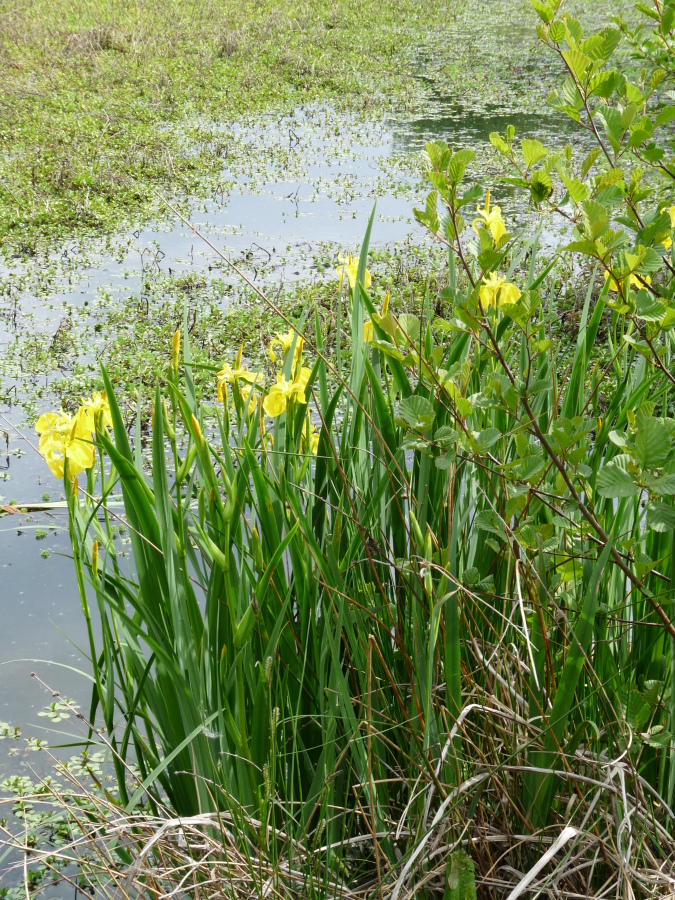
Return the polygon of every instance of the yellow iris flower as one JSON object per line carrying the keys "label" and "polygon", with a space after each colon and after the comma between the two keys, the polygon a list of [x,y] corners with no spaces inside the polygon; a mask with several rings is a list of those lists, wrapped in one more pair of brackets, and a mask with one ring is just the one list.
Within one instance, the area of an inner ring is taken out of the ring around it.
{"label": "yellow iris flower", "polygon": [[255,391],[254,385],[249,387],[242,387],[239,389],[245,415],[248,417],[253,415],[256,408]]}
{"label": "yellow iris flower", "polygon": [[[342,284],[345,277],[347,277],[350,290],[353,291],[355,287],[359,263],[359,257],[352,257],[352,253],[347,256],[343,256],[339,254],[338,261],[342,264],[335,269],[339,279],[339,288],[342,289]],[[364,287],[367,291],[372,284],[372,280],[370,272],[366,268],[364,280]]]}
{"label": "yellow iris flower", "polygon": [[[675,205],[669,208],[669,213],[671,225],[671,231],[675,226]],[[670,249],[672,243],[672,239],[668,236],[661,242],[666,250]]]}
{"label": "yellow iris flower", "polygon": [[95,448],[91,438],[91,429],[87,423],[88,413],[81,407],[74,417],[62,411],[58,414],[53,412],[43,414],[36,423],[36,432],[40,435],[39,448],[53,474],[58,478],[63,478],[66,458],[68,461],[68,471],[71,479],[81,472],[92,467],[95,460]]}
{"label": "yellow iris flower", "polygon": [[490,189],[487,189],[485,204],[484,208],[477,206],[477,212],[480,217],[473,220],[472,229],[479,235],[478,225],[487,228],[490,232],[496,245],[506,232],[505,224],[502,218],[500,207],[496,205],[491,209],[490,206]]}
{"label": "yellow iris flower", "polygon": [[480,287],[479,293],[482,306],[486,308],[491,306],[499,308],[505,305],[511,305],[516,303],[520,299],[521,293],[515,284],[506,282],[505,277],[494,272],[489,275],[486,283]]}
{"label": "yellow iris flower", "polygon": [[307,441],[309,438],[309,452],[313,455],[317,455],[320,437],[320,431],[308,420],[302,435],[302,449],[306,451],[307,445]]}
{"label": "yellow iris flower", "polygon": [[236,381],[242,381],[252,384],[262,385],[265,377],[260,373],[250,372],[247,367],[241,367],[242,351],[242,347],[240,347],[237,356],[234,368],[229,363],[225,363],[223,367],[217,374],[217,393],[218,401],[222,403],[227,393],[227,384],[232,384]]}
{"label": "yellow iris flower", "polygon": [[311,371],[306,367],[302,367],[297,373],[293,380],[287,380],[281,373],[277,374],[277,380],[268,393],[263,402],[263,407],[267,415],[273,418],[280,416],[286,409],[289,402],[296,401],[302,404],[306,403],[305,391]]}
{"label": "yellow iris flower", "polygon": [[[643,287],[645,283],[650,286],[652,279],[648,276],[642,276],[638,277],[637,275],[631,273],[629,277],[629,284],[639,289]],[[612,277],[608,271],[604,271],[604,278],[605,282],[609,280],[609,291],[616,293],[618,292],[618,288],[617,281]]]}
{"label": "yellow iris flower", "polygon": [[284,358],[293,345],[293,341],[296,340],[293,358],[292,369],[294,371],[300,361],[304,347],[304,339],[296,331],[291,328],[286,334],[277,333],[276,337],[270,342],[269,349],[269,353],[272,363],[276,363],[277,357],[273,347],[278,345],[281,349],[282,357]]}
{"label": "yellow iris flower", "polygon": [[[373,324],[371,320],[367,320],[363,326],[363,337],[364,343],[371,343],[374,339]],[[388,291],[382,304],[380,318],[384,318],[387,314],[389,306],[390,294]]]}
{"label": "yellow iris flower", "polygon": [[95,423],[97,415],[102,416],[102,422],[105,427],[112,427],[112,422],[110,408],[106,396],[105,391],[101,392],[93,392],[90,398],[83,398],[81,409],[83,411],[86,427],[90,432],[95,433],[96,429]]}

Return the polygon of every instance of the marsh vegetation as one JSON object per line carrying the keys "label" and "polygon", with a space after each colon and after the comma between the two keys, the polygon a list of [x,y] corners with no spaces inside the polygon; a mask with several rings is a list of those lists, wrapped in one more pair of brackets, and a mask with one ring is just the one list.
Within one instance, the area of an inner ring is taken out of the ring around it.
{"label": "marsh vegetation", "polygon": [[[36,416],[37,448],[63,493],[74,582],[85,628],[91,688],[87,704],[57,696],[43,712],[53,725],[68,719],[82,728],[84,753],[48,779],[6,778],[8,849],[19,857],[17,897],[39,892],[60,879],[101,896],[474,898],[480,896],[647,897],[673,894],[675,805],[675,620],[672,609],[675,568],[675,430],[672,362],[675,288],[672,46],[675,4],[654,2],[621,18],[585,25],[556,0],[532,0],[528,15],[555,86],[548,99],[552,116],[568,123],[557,132],[521,135],[505,109],[483,148],[436,137],[421,153],[424,193],[413,214],[428,243],[406,257],[415,264],[392,276],[386,249],[371,247],[379,222],[374,208],[359,251],[319,263],[331,275],[282,298],[210,240],[209,260],[242,281],[267,318],[239,319],[242,330],[264,321],[253,355],[244,340],[215,346],[209,326],[192,318],[195,299],[183,298],[152,332],[154,363],[132,394],[121,357],[67,404]],[[233,59],[241,45],[228,37],[222,58]],[[107,53],[116,38],[97,34],[100,51]],[[530,113],[526,91],[516,103]]]}

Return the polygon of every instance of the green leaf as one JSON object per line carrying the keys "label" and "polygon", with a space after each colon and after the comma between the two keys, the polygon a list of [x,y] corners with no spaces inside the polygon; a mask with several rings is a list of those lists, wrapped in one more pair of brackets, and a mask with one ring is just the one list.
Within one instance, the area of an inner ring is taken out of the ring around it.
{"label": "green leaf", "polygon": [[466,163],[456,157],[460,154],[456,154],[448,166],[448,178],[452,185],[456,185],[461,181],[464,176],[466,167]]}
{"label": "green leaf", "polygon": [[446,864],[446,883],[443,900],[476,900],[476,891],[474,865],[473,861],[464,850],[460,849],[450,854]]}
{"label": "green leaf", "polygon": [[635,6],[635,10],[639,11],[655,20],[659,21],[660,19],[658,11],[654,7],[650,7],[645,4],[639,3]]}
{"label": "green leaf", "polygon": [[491,132],[489,135],[489,139],[493,146],[503,155],[509,157],[511,156],[511,148],[507,142],[496,132]]}
{"label": "green leaf", "polygon": [[666,750],[670,747],[673,737],[669,731],[662,729],[662,726],[654,726],[650,731],[648,735],[644,740],[647,745],[656,749]]}
{"label": "green leaf", "polygon": [[439,218],[437,212],[437,205],[438,195],[436,191],[429,193],[426,200],[425,209],[421,210],[414,208],[413,213],[417,221],[429,228],[435,235],[438,231],[439,227]]}
{"label": "green leaf", "polygon": [[588,93],[598,96],[604,99],[609,99],[614,92],[617,79],[616,72],[606,71],[601,71],[592,76],[588,83]]}
{"label": "green leaf", "polygon": [[573,48],[562,52],[562,56],[569,68],[580,82],[590,63],[590,58],[576,48]]}
{"label": "green leaf", "polygon": [[588,173],[597,159],[601,151],[600,148],[596,147],[589,152],[583,161],[581,171],[582,177],[585,177]]}
{"label": "green leaf", "polygon": [[547,3],[542,2],[542,0],[529,0],[532,6],[544,23],[548,25],[553,20],[555,13]]}
{"label": "green leaf", "polygon": [[660,495],[671,496],[675,496],[675,474],[668,474],[657,478],[648,480],[648,486],[651,491]]}
{"label": "green leaf", "polygon": [[483,192],[481,185],[472,185],[459,199],[457,206],[460,207],[466,205],[466,204],[475,202],[481,199]]}
{"label": "green leaf", "polygon": [[636,307],[635,314],[637,318],[645,321],[660,322],[665,317],[667,309],[666,305],[660,300],[652,295],[646,290],[639,290],[636,296]]}
{"label": "green leaf", "polygon": [[561,173],[561,178],[572,200],[576,203],[580,203],[588,199],[588,189],[583,183],[573,178],[568,178]]}
{"label": "green leaf", "polygon": [[407,313],[403,313],[398,316],[397,321],[396,338],[398,345],[404,349],[411,344],[416,345],[419,339],[420,333],[420,322],[417,316]]}
{"label": "green leaf", "polygon": [[583,32],[580,22],[568,14],[564,16],[564,20],[568,42],[572,44],[577,44],[582,40]]}
{"label": "green leaf", "polygon": [[547,155],[548,151],[543,146],[541,142],[537,140],[523,139],[521,142],[521,148],[526,166],[529,169]]}
{"label": "green leaf", "polygon": [[541,170],[538,170],[532,173],[530,184],[531,195],[534,203],[539,204],[549,197],[553,189],[553,185],[550,176]]}
{"label": "green leaf", "polygon": [[414,395],[401,401],[399,405],[398,415],[403,422],[416,430],[423,431],[431,426],[435,417],[435,410],[431,401],[427,398],[418,395]]}
{"label": "green leaf", "polygon": [[636,432],[633,453],[637,463],[645,469],[653,469],[662,467],[670,454],[672,447],[672,441],[665,426],[655,418],[645,418],[639,425]]}
{"label": "green leaf", "polygon": [[555,43],[561,43],[565,38],[566,31],[564,24],[560,21],[556,21],[551,23],[549,31],[549,38]]}
{"label": "green leaf", "polygon": [[493,446],[496,442],[502,438],[502,433],[496,428],[489,428],[480,432],[475,439],[480,453]]}
{"label": "green leaf", "polygon": [[501,519],[497,514],[490,510],[485,510],[480,512],[475,516],[474,523],[475,527],[483,531],[494,533],[504,541],[506,541],[506,534]]}
{"label": "green leaf", "polygon": [[655,120],[655,126],[659,126],[675,119],[675,106],[668,106],[661,110],[657,116]]}
{"label": "green leaf", "polygon": [[626,470],[613,463],[609,463],[602,467],[598,473],[596,484],[597,493],[604,497],[613,499],[633,496],[638,493],[638,488],[634,483],[632,478]]}
{"label": "green leaf", "polygon": [[429,142],[425,145],[425,155],[430,166],[437,171],[441,172],[445,171],[452,157],[452,153],[445,142],[441,141]]}
{"label": "green leaf", "polygon": [[612,107],[605,107],[596,114],[600,120],[615,149],[618,149],[619,142],[627,126],[623,125],[621,114],[618,110]]}
{"label": "green leaf", "polygon": [[604,207],[598,202],[591,200],[586,200],[581,205],[584,233],[589,240],[594,240],[600,237],[607,229],[609,222],[608,215]]}
{"label": "green leaf", "polygon": [[673,23],[675,20],[675,6],[664,4],[661,17],[660,30],[663,35],[667,36],[673,27]]}
{"label": "green leaf", "polygon": [[661,502],[656,502],[650,504],[647,510],[647,516],[646,520],[648,528],[656,532],[666,532],[675,530],[675,507],[666,504]]}
{"label": "green leaf", "polygon": [[650,80],[650,85],[652,89],[656,89],[663,80],[667,74],[665,70],[661,68],[657,68],[651,73]]}
{"label": "green leaf", "polygon": [[628,725],[632,728],[637,729],[641,729],[645,723],[649,720],[651,713],[650,707],[640,692],[634,687],[624,686],[619,695],[623,715]]}
{"label": "green leaf", "polygon": [[434,434],[434,442],[445,448],[455,444],[459,435],[455,429],[449,426],[443,426],[437,429]]}

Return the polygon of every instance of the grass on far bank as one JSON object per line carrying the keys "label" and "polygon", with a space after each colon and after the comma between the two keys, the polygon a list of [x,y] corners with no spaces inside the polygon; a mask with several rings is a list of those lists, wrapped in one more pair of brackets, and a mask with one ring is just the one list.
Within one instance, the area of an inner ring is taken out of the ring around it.
{"label": "grass on far bank", "polygon": [[346,98],[367,108],[381,97],[402,94],[408,81],[403,59],[426,31],[447,14],[449,3],[430,0],[390,0],[372,5],[361,0],[335,0],[328,5],[317,0],[291,4],[272,0],[238,3],[233,0],[132,3],[125,0],[40,0],[36,2],[0,0],[0,144],[6,151],[0,158],[0,241],[29,256],[43,239],[113,228],[148,213],[156,187],[184,195],[221,170],[223,148],[208,129],[200,134],[199,122],[228,121],[271,105],[295,106],[321,99]]}

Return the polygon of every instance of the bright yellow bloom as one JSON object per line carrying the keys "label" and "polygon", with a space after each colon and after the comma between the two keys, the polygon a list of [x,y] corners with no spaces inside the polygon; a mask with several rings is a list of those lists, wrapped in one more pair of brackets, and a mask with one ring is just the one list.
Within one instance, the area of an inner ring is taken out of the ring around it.
{"label": "bright yellow bloom", "polygon": [[512,283],[506,282],[502,287],[499,293],[498,300],[498,306],[511,305],[517,303],[521,296],[521,293],[517,286]]}
{"label": "bright yellow bloom", "polygon": [[86,427],[93,434],[96,430],[96,422],[97,414],[102,417],[102,424],[106,427],[112,427],[112,422],[110,408],[106,396],[105,391],[101,392],[93,392],[90,398],[83,398],[81,409],[83,413]]}
{"label": "bright yellow bloom", "polygon": [[303,405],[306,401],[305,391],[311,371],[306,367],[302,367],[293,380],[288,381],[281,373],[277,374],[277,380],[263,401],[263,407],[267,415],[273,418],[280,416],[286,410],[288,403],[295,400]]}
{"label": "bright yellow bloom", "polygon": [[488,189],[486,195],[485,208],[477,207],[478,214],[481,218],[474,219],[472,226],[474,231],[479,234],[477,223],[489,230],[495,243],[498,243],[506,232],[505,224],[502,218],[500,207],[495,205],[491,211],[490,206],[490,190]]}
{"label": "bright yellow bloom", "polygon": [[240,346],[233,369],[229,363],[225,363],[223,367],[217,374],[217,395],[219,402],[224,402],[224,398],[227,393],[226,385],[241,381],[253,384],[263,385],[264,377],[261,373],[250,372],[247,367],[241,367],[242,351]]}
{"label": "bright yellow bloom", "polygon": [[[631,273],[629,279],[629,284],[639,289],[645,286],[644,284],[651,285],[651,278],[648,276],[642,276],[638,277],[637,275]],[[618,286],[616,280],[612,277],[608,271],[604,271],[604,280],[610,282],[609,287],[609,291],[614,293],[618,292]]]}
{"label": "bright yellow bloom", "polygon": [[496,308],[517,303],[520,298],[521,293],[515,284],[506,282],[505,277],[493,272],[488,277],[488,281],[480,287],[479,293],[482,306],[485,308],[492,306]]}
{"label": "bright yellow bloom", "polygon": [[312,455],[317,455],[320,437],[320,431],[318,431],[308,418],[302,437],[302,449],[306,451],[307,445],[307,440],[309,435],[309,450]]}
{"label": "bright yellow bloom", "polygon": [[244,412],[247,417],[253,415],[256,408],[257,402],[255,399],[255,389],[254,385],[249,387],[240,387],[239,391],[243,406]]}
{"label": "bright yellow bloom", "polygon": [[91,429],[87,423],[87,412],[82,407],[74,417],[64,412],[43,414],[36,424],[36,432],[40,435],[39,448],[53,474],[58,478],[63,478],[66,458],[68,461],[68,469],[71,479],[79,473],[93,466],[95,459],[95,448],[91,438]]}
{"label": "bright yellow bloom", "polygon": [[[363,329],[363,337],[364,343],[371,343],[374,339],[373,324],[371,320],[367,320],[364,324]],[[382,304],[380,315],[380,319],[384,318],[387,314],[390,300],[390,292],[387,292]]]}
{"label": "bright yellow bloom", "polygon": [[277,333],[276,337],[270,342],[269,349],[269,353],[272,363],[276,363],[277,357],[273,348],[278,345],[281,349],[283,359],[291,348],[295,339],[295,347],[293,356],[292,369],[294,371],[300,361],[304,346],[304,338],[291,328],[286,334]]}
{"label": "bright yellow bloom", "polygon": [[[675,226],[675,206],[673,206],[668,209],[671,225],[671,231]],[[672,239],[668,236],[661,242],[666,250],[670,249],[672,243]]]}
{"label": "bright yellow bloom", "polygon": [[[350,290],[354,291],[358,271],[359,261],[359,257],[352,258],[352,254],[345,256],[338,254],[338,261],[343,264],[338,266],[336,270],[340,283],[339,286],[341,290],[345,275],[348,280]],[[364,280],[364,286],[367,291],[371,287],[372,281],[370,272],[366,268]]]}

